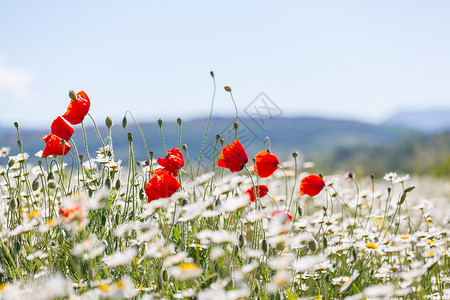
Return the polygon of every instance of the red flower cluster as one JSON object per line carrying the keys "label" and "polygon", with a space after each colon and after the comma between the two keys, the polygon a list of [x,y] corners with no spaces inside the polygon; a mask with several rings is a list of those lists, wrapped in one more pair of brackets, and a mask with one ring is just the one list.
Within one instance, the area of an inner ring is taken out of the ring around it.
{"label": "red flower cluster", "polygon": [[170,150],[165,158],[159,157],[157,161],[163,168],[155,170],[150,174],[155,175],[148,182],[145,187],[145,192],[148,198],[148,202],[161,198],[165,198],[169,197],[174,194],[181,185],[174,176],[177,176],[178,172],[184,165],[184,160],[181,151],[175,147]]}
{"label": "red flower cluster", "polygon": [[268,187],[264,185],[260,185],[258,186],[252,187],[248,189],[245,193],[245,194],[249,195],[250,198],[250,202],[255,202],[255,193],[257,198],[261,198],[268,194]]}
{"label": "red flower cluster", "polygon": [[167,198],[174,194],[179,187],[181,186],[177,179],[171,175],[168,170],[164,169],[158,169],[151,172],[152,175],[154,175],[148,182],[145,187],[145,192],[148,198],[148,202],[162,198]]}
{"label": "red flower cluster", "polygon": [[[62,117],[58,116],[51,124],[51,133],[43,137],[42,140],[47,144],[43,152],[42,157],[53,155],[65,155],[71,150],[71,145],[67,142],[73,134],[74,130],[64,119],[73,125],[81,123],[88,112],[90,107],[90,100],[83,90],[76,94],[76,100],[72,100],[69,105],[66,112]],[[65,140],[64,148],[62,144],[62,140]]]}
{"label": "red flower cluster", "polygon": [[311,174],[303,178],[300,184],[300,195],[302,196],[306,194],[312,197],[315,196],[321,192],[321,190],[325,187],[325,183],[323,179],[319,176],[315,174]]}

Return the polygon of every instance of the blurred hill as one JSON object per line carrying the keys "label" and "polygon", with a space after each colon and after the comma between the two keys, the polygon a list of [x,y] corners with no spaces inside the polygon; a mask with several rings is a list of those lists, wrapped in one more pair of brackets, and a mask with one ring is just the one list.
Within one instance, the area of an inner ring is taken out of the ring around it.
{"label": "blurred hill", "polygon": [[[433,135],[415,130],[386,124],[376,125],[346,120],[337,120],[309,117],[295,117],[291,118],[276,118],[260,120],[248,118],[239,119],[238,137],[245,148],[249,157],[264,149],[265,136],[270,138],[271,150],[279,156],[280,160],[291,159],[290,155],[294,151],[298,151],[302,161],[314,161],[316,165],[315,172],[357,171],[366,175],[372,173],[380,175],[390,171],[395,171],[422,174],[426,173],[438,176],[448,176],[450,168],[450,133],[444,133]],[[129,119],[127,128],[123,129],[117,120],[112,128],[112,136],[116,159],[122,159],[123,165],[127,165],[129,147],[127,139],[127,132],[133,133],[133,145],[137,160],[146,160],[146,155],[141,136],[135,125]],[[181,144],[187,144],[190,158],[196,167],[207,123],[206,117],[182,122]],[[203,157],[203,166],[207,167],[212,161],[216,134],[220,134],[222,138],[226,139],[234,122],[233,117],[219,117],[212,120]],[[21,138],[25,152],[28,152],[34,161],[39,159],[33,155],[44,148],[44,144],[40,139],[47,131],[28,129],[21,129]],[[156,121],[141,124],[149,149],[154,151],[155,158],[164,155],[159,128]],[[175,120],[162,123],[166,148],[179,147],[179,126]],[[0,130],[0,146],[11,146],[11,155],[18,153],[16,130],[12,128]],[[101,145],[93,127],[87,127],[88,146],[92,157]],[[75,128],[74,140],[79,153],[85,154],[82,130],[78,124]],[[103,125],[100,129],[101,137],[106,138],[107,129]],[[230,134],[229,141],[234,140],[235,133],[233,129]],[[0,163],[5,163],[0,157]],[[216,153],[217,157],[220,147]]]}
{"label": "blurred hill", "polygon": [[399,112],[395,114],[386,120],[383,124],[387,126],[397,126],[414,129],[422,132],[431,133],[439,133],[444,132],[450,130],[450,110],[440,109],[434,109],[436,110],[424,111],[405,111]]}

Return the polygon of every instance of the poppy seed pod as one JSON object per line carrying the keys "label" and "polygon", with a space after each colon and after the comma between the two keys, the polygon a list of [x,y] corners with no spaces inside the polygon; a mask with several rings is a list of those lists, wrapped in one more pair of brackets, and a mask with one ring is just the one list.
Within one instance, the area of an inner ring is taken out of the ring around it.
{"label": "poppy seed pod", "polygon": [[107,116],[105,120],[105,124],[107,127],[108,128],[112,127],[113,123],[113,121],[111,117],[109,116]]}
{"label": "poppy seed pod", "polygon": [[217,142],[220,138],[220,134],[216,134],[216,140]]}
{"label": "poppy seed pod", "polygon": [[69,92],[69,96],[71,100],[76,101],[77,97],[75,92],[74,90],[70,90]]}
{"label": "poppy seed pod", "polygon": [[225,91],[230,92],[231,92],[231,87],[227,86],[224,87]]}

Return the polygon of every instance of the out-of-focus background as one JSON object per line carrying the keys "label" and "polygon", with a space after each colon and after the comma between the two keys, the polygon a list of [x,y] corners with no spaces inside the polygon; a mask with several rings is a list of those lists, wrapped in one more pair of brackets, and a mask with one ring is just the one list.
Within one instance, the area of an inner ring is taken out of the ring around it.
{"label": "out-of-focus background", "polygon": [[[214,70],[217,88],[213,112],[214,117],[206,149],[211,152],[216,132],[226,135],[234,120],[234,105],[222,86],[231,85],[239,111],[239,136],[251,156],[263,148],[264,137],[271,137],[271,150],[286,160],[292,151],[300,151],[302,162],[313,161],[318,172],[346,171],[381,175],[387,171],[444,176],[450,175],[450,50],[450,1],[331,1],[287,1],[280,3],[269,1],[188,2],[134,1],[86,1],[68,2],[46,1],[12,1],[0,3],[0,146],[10,146],[12,155],[17,153],[17,135],[12,122],[19,122],[24,150],[32,155],[45,146],[40,137],[49,132],[52,120],[64,113],[69,102],[68,90],[85,90],[91,99],[91,114],[102,127],[107,114],[114,118],[113,137],[117,156],[127,159],[127,132],[134,132],[138,159],[147,157],[132,119],[125,130],[120,125],[125,111],[130,110],[142,126],[150,148],[159,156],[163,156],[157,119],[162,117],[167,147],[179,146],[177,116],[183,119],[182,143],[188,144],[192,160],[198,158],[213,92],[213,83],[209,72]],[[74,140],[83,153],[81,127],[77,124]],[[90,127],[87,135],[93,150],[100,144]],[[213,154],[205,152],[205,165]],[[85,122],[87,127],[93,125],[89,118]]]}

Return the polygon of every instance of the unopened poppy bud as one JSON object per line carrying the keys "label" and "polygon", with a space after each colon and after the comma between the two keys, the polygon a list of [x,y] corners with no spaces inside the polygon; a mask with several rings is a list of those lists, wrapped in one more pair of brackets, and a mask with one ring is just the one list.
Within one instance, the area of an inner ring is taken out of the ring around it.
{"label": "unopened poppy bud", "polygon": [[83,156],[84,158],[83,154],[80,154],[79,157],[80,160],[83,161]]}
{"label": "unopened poppy bud", "polygon": [[133,139],[132,138],[132,134],[130,131],[127,135],[128,141],[131,143]]}
{"label": "unopened poppy bud", "polygon": [[244,237],[242,234],[239,236],[238,243],[238,247],[241,248],[244,246],[245,240],[244,241]]}
{"label": "unopened poppy bud", "polygon": [[323,248],[326,249],[328,245],[327,240],[327,239],[325,236],[323,239]]}
{"label": "unopened poppy bud", "polygon": [[264,253],[266,253],[268,249],[268,244],[266,239],[263,239],[262,242],[262,249]]}
{"label": "unopened poppy bud", "polygon": [[167,270],[166,269],[163,271],[163,275],[162,278],[163,276],[163,281],[166,282],[167,282],[169,278]]}
{"label": "unopened poppy bud", "polygon": [[292,157],[296,158],[297,156],[298,158],[298,151],[297,153],[296,151],[292,153]]}
{"label": "unopened poppy bud", "polygon": [[375,176],[373,175],[375,174],[370,174],[371,181],[372,180],[373,180]]}
{"label": "unopened poppy bud", "polygon": [[54,179],[54,175],[53,172],[49,172],[47,178],[47,180],[51,180]]}
{"label": "unopened poppy bud", "polygon": [[16,206],[16,204],[17,204],[15,199],[11,199],[9,203],[9,206],[10,210],[15,210]]}
{"label": "unopened poppy bud", "polygon": [[188,145],[184,144],[183,143],[182,148],[185,152],[187,150],[187,146]]}
{"label": "unopened poppy bud", "polygon": [[111,117],[109,116],[107,116],[105,120],[105,124],[107,127],[108,128],[112,127],[113,123],[113,121]]}
{"label": "unopened poppy bud", "polygon": [[36,177],[32,183],[32,189],[33,191],[37,191],[39,187],[39,180],[38,182],[39,177],[40,176]]}
{"label": "unopened poppy bud", "polygon": [[18,127],[18,122],[14,122],[14,125],[17,129]]}
{"label": "unopened poppy bud", "polygon": [[42,161],[38,160],[40,161],[37,162],[38,166],[42,166]]}
{"label": "unopened poppy bud", "polygon": [[74,90],[70,90],[69,92],[69,96],[71,100],[76,101],[77,97],[76,98],[76,94]]}
{"label": "unopened poppy bud", "polygon": [[56,188],[56,181],[54,180],[49,180],[47,185],[48,187],[48,188],[52,189]]}
{"label": "unopened poppy bud", "polygon": [[210,72],[211,77],[214,77],[214,73],[215,72],[211,71]]}
{"label": "unopened poppy bud", "polygon": [[220,143],[223,147],[224,143],[224,139],[222,137],[220,140]]}
{"label": "unopened poppy bud", "polygon": [[318,244],[316,240],[312,237],[310,237],[310,239],[308,241],[308,248],[313,252],[317,251],[318,247]]}
{"label": "unopened poppy bud", "polygon": [[61,144],[64,150],[65,142],[66,144],[65,140],[62,139],[61,142]]}
{"label": "unopened poppy bud", "polygon": [[11,158],[12,159],[9,159],[8,163],[8,167],[10,167],[10,168],[15,164],[15,160]]}
{"label": "unopened poppy bud", "polygon": [[216,140],[217,142],[220,138],[220,134],[216,134]]}
{"label": "unopened poppy bud", "polygon": [[18,139],[17,144],[19,148],[23,145],[22,144],[21,140],[19,140]]}
{"label": "unopened poppy bud", "polygon": [[158,121],[158,126],[161,127],[162,127],[163,122],[161,118],[159,119],[158,119],[157,123]]}
{"label": "unopened poppy bud", "polygon": [[127,125],[127,119],[125,115],[124,118],[122,120],[122,125],[123,129],[125,129]]}
{"label": "unopened poppy bud", "polygon": [[121,183],[119,179],[118,179],[115,184],[115,189],[118,190],[120,189]]}
{"label": "unopened poppy bud", "polygon": [[252,160],[253,163],[256,163],[256,158],[253,157]]}
{"label": "unopened poppy bud", "polygon": [[179,116],[177,119],[177,122],[180,126],[182,124],[182,120]]}
{"label": "unopened poppy bud", "polygon": [[108,177],[105,181],[105,185],[109,190],[111,186],[111,179],[109,178]]}
{"label": "unopened poppy bud", "polygon": [[300,217],[302,216],[302,209],[300,205],[297,207],[297,211]]}
{"label": "unopened poppy bud", "polygon": [[238,125],[239,127],[238,122],[234,122],[233,127],[234,129],[238,129]]}
{"label": "unopened poppy bud", "polygon": [[227,86],[224,87],[225,91],[230,92],[231,92],[231,87]]}
{"label": "unopened poppy bud", "polygon": [[154,151],[151,150],[150,152],[149,150],[149,155],[152,160],[154,154]]}

